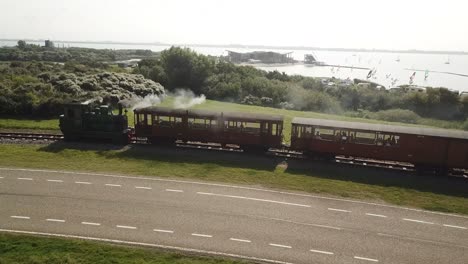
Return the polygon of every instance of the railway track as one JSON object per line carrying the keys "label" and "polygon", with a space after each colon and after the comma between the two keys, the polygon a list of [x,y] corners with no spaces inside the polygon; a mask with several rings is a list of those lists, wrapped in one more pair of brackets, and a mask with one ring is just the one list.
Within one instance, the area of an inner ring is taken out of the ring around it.
{"label": "railway track", "polygon": [[[353,166],[360,166],[382,168],[403,171],[415,171],[414,165],[407,163],[384,161],[361,158],[357,158],[340,156],[337,156],[330,161]],[[23,140],[27,143],[29,141],[47,141],[51,142],[63,140],[64,136],[60,134],[27,133],[27,132],[0,132],[0,139],[19,140]],[[224,146],[214,143],[190,142],[184,142],[179,140],[175,142],[175,146],[183,148],[196,149],[200,149],[212,151],[235,152],[244,152],[238,145],[228,145]],[[301,152],[289,150],[287,146],[285,146],[281,149],[271,149],[262,152],[270,156],[278,157],[286,159],[296,159],[301,160],[310,159]],[[130,141],[131,144],[144,145],[149,145],[147,139],[134,137]],[[457,170],[452,176],[468,178],[468,170]]]}
{"label": "railway track", "polygon": [[63,135],[59,134],[45,134],[35,133],[15,132],[0,132],[0,139],[21,140],[30,140],[34,141],[38,140],[49,141],[56,141],[64,139]]}

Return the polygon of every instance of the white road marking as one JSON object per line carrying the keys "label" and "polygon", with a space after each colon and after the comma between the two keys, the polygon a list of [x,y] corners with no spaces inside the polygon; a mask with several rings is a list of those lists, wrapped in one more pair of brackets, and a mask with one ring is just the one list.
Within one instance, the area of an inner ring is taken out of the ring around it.
{"label": "white road marking", "polygon": [[101,224],[100,223],[88,222],[81,222],[81,224],[85,225],[100,226]]}
{"label": "white road marking", "polygon": [[39,235],[46,236],[67,238],[82,239],[93,241],[116,243],[120,244],[137,246],[141,246],[172,250],[189,252],[201,254],[206,254],[234,258],[249,260],[256,262],[262,262],[280,264],[291,264],[293,263],[276,260],[266,259],[248,256],[222,252],[202,250],[198,249],[170,246],[158,244],[146,243],[140,242],[111,239],[82,236],[64,234],[39,232],[16,230],[4,229],[0,229],[0,232],[16,233],[20,234]]}
{"label": "white road marking", "polygon": [[135,186],[136,189],[144,189],[151,190],[152,188],[151,187],[139,186]]}
{"label": "white road marking", "polygon": [[462,229],[468,229],[466,227],[451,225],[443,224],[443,226],[448,227]]}
{"label": "white road marking", "polygon": [[190,235],[200,237],[212,238],[214,236],[210,235],[196,233],[193,233]]}
{"label": "white road marking", "polygon": [[131,226],[120,225],[116,225],[117,228],[130,229],[137,229],[137,227]]}
{"label": "white road marking", "polygon": [[85,182],[79,181],[75,181],[76,184],[84,184],[89,185],[93,183],[90,182]]}
{"label": "white road marking", "polygon": [[404,218],[401,220],[407,221],[426,224],[431,224],[431,225],[435,223],[431,222],[429,222],[425,221],[412,219]]}
{"label": "white road marking", "polygon": [[463,245],[459,244],[443,242],[436,241],[424,239],[409,237],[394,235],[382,233],[377,233],[377,235],[382,236],[390,237],[399,239],[401,240],[402,239],[411,241],[415,241],[428,243],[447,246],[453,247],[453,246],[461,248],[468,249],[468,246]]}
{"label": "white road marking", "polygon": [[371,216],[373,216],[383,218],[387,218],[387,216],[378,214],[366,213],[366,215]]}
{"label": "white road marking", "polygon": [[18,216],[15,215],[11,216],[11,218],[20,219],[30,219],[30,217],[28,216]]}
{"label": "white road marking", "polygon": [[230,195],[217,194],[211,193],[201,192],[197,192],[197,194],[204,195],[214,196],[223,197],[240,199],[257,201],[264,202],[280,204],[287,205],[303,207],[307,207],[310,208],[311,206],[309,205],[293,203],[279,201],[263,199],[249,197]]}
{"label": "white road marking", "polygon": [[64,223],[65,221],[66,220],[58,219],[46,219],[46,221],[53,222],[59,222]]}
{"label": "white road marking", "polygon": [[344,212],[349,213],[352,211],[342,209],[330,208],[327,209],[331,211]]}
{"label": "white road marking", "polygon": [[234,238],[230,238],[231,241],[241,242],[246,243],[251,243],[251,241],[250,240],[242,239]]}
{"label": "white road marking", "polygon": [[378,260],[376,259],[366,258],[364,257],[354,256],[355,259],[357,259],[369,261],[374,262],[378,262]]}
{"label": "white road marking", "polygon": [[289,246],[280,244],[269,243],[271,244],[268,245],[276,247],[285,248],[291,249],[293,247]]}
{"label": "white road marking", "polygon": [[61,183],[64,181],[62,180],[57,180],[51,179],[47,179],[48,182],[56,182]]}
{"label": "white road marking", "polygon": [[393,205],[375,203],[356,200],[337,198],[328,197],[309,194],[296,193],[285,191],[281,191],[251,187],[212,183],[180,180],[175,180],[152,177],[151,178],[142,176],[129,176],[108,174],[80,172],[52,170],[34,169],[18,168],[12,168],[0,167],[0,170],[15,171],[41,172],[52,173],[65,174],[78,175],[95,176],[115,178],[141,180],[167,182],[198,185],[209,186],[223,187],[237,189],[250,190],[262,192],[275,193],[294,196],[337,201],[376,206],[381,207],[392,208],[409,211],[420,212],[430,214],[442,215],[468,219],[468,216],[439,212],[425,210]]}
{"label": "white road marking", "polygon": [[31,181],[34,179],[30,178],[16,178],[19,180],[27,180]]}
{"label": "white road marking", "polygon": [[181,192],[179,193],[185,192],[183,190],[173,189],[166,189],[166,191],[171,192]]}
{"label": "white road marking", "polygon": [[310,251],[312,252],[324,254],[331,255],[335,254],[332,252],[324,251],[311,249]]}
{"label": "white road marking", "polygon": [[153,231],[163,233],[174,233],[174,231],[170,230],[157,229],[153,229]]}
{"label": "white road marking", "polygon": [[1,176],[0,175],[0,179],[3,179],[5,177]]}
{"label": "white road marking", "polygon": [[285,219],[277,218],[264,217],[260,216],[253,215],[249,215],[247,216],[252,216],[258,218],[272,220],[277,221],[284,222],[301,225],[318,227],[331,229],[338,230],[342,230],[342,228],[338,227],[331,226],[325,225],[316,224],[300,222],[293,221]]}
{"label": "white road marking", "polygon": [[121,185],[117,184],[105,184],[105,186],[116,187],[121,187]]}

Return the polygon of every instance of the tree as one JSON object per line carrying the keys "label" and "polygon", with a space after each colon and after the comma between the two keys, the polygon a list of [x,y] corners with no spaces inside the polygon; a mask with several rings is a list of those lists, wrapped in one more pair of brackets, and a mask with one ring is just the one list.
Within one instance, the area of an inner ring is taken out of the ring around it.
{"label": "tree", "polygon": [[24,40],[19,40],[17,43],[18,48],[22,50],[26,49],[27,44],[26,43]]}

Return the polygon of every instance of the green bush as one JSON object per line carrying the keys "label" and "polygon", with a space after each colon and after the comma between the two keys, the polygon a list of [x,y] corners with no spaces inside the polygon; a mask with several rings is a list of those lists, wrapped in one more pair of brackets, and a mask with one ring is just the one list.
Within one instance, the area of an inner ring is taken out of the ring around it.
{"label": "green bush", "polygon": [[391,109],[389,110],[379,111],[373,114],[373,116],[375,119],[393,122],[411,123],[413,124],[417,123],[420,118],[420,116],[413,112],[413,111],[401,109]]}

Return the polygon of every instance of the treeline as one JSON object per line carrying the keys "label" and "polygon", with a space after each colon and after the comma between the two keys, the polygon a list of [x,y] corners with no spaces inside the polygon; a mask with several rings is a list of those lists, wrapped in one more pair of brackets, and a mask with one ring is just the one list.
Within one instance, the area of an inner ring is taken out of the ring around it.
{"label": "treeline", "polygon": [[74,100],[83,101],[99,97],[105,103],[116,104],[120,100],[130,98],[136,95],[144,97],[149,94],[159,94],[164,93],[164,88],[159,84],[145,78],[141,75],[116,72],[110,72],[72,62],[68,62],[63,65],[54,63],[42,62],[17,62],[0,63],[0,115],[24,115],[42,117],[55,117],[63,111],[63,103]]}
{"label": "treeline", "polygon": [[150,50],[120,50],[102,49],[80,48],[76,47],[64,48],[56,47],[50,42],[46,42],[46,46],[42,46],[34,44],[27,44],[26,42],[19,40],[17,46],[13,47],[4,47],[0,48],[0,61],[37,61],[60,62],[68,62],[72,61],[93,67],[105,67],[104,62],[108,62],[121,60],[125,60],[133,58],[140,58],[157,57],[158,53],[153,52]]}
{"label": "treeline", "polygon": [[343,114],[368,118],[379,118],[384,120],[414,123],[421,117],[449,120],[466,120],[468,116],[468,98],[462,99],[456,94],[444,88],[428,88],[426,93],[402,92],[391,93],[384,89],[377,89],[375,85],[367,86],[349,85],[351,86],[324,85],[319,78],[299,76],[292,76],[276,71],[268,72],[249,66],[240,66],[224,61],[197,53],[187,48],[172,47],[163,51],[158,59],[144,59],[134,71],[152,80],[160,83],[169,90],[173,90],[177,88],[188,88],[199,94],[203,93],[211,99],[305,111],[315,111],[328,113]]}

